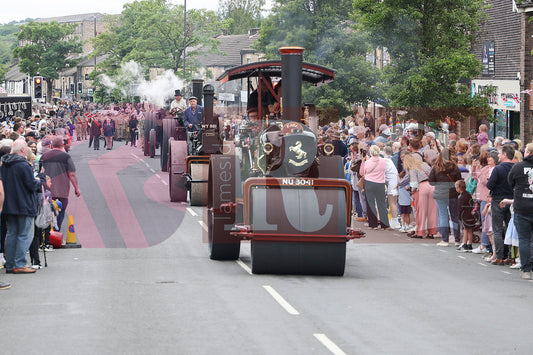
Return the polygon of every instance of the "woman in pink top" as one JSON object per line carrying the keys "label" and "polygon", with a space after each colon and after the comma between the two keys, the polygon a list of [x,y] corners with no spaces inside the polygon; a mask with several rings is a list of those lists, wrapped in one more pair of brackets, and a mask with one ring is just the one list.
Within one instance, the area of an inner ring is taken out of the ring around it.
{"label": "woman in pink top", "polygon": [[[386,201],[385,182],[385,172],[387,164],[386,160],[379,157],[380,151],[378,145],[372,145],[368,152],[370,155],[366,157],[361,166],[360,171],[364,176],[364,191],[366,198],[368,223],[370,228],[377,229],[379,225],[384,229],[391,229],[389,225]],[[379,222],[377,217],[377,216],[379,216]]]}
{"label": "woman in pink top", "polygon": [[[485,150],[480,153],[479,160],[474,160],[472,164],[472,176],[477,182],[476,190],[473,197],[479,201],[480,205],[480,210],[483,211],[487,203],[487,197],[490,192],[487,186],[488,181],[491,175],[493,168],[498,164],[498,154],[497,150],[490,152]],[[485,223],[485,216],[482,214],[482,232],[480,245],[471,252],[476,253],[485,253],[488,249],[490,243],[488,235],[483,226]]]}

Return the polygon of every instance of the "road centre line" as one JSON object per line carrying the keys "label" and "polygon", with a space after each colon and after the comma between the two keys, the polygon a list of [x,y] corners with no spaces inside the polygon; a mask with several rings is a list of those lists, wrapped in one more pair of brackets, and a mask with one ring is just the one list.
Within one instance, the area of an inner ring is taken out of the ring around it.
{"label": "road centre line", "polygon": [[205,232],[208,232],[208,229],[206,225],[203,221],[199,221],[197,222],[201,225]]}
{"label": "road centre line", "polygon": [[446,250],[438,249],[440,252],[447,253],[447,251]]}
{"label": "road centre line", "polygon": [[334,343],[324,334],[318,333],[313,334],[318,341],[319,341],[329,350],[334,354],[337,355],[345,355],[347,354],[343,351]]}
{"label": "road centre line", "polygon": [[457,257],[463,259],[467,259],[463,256],[457,255]]}
{"label": "road centre line", "polygon": [[198,215],[192,208],[188,207],[185,209],[193,216],[198,216]]}
{"label": "road centre line", "polygon": [[238,259],[234,261],[249,274],[252,275],[252,271],[251,270],[242,260]]}
{"label": "road centre line", "polygon": [[511,272],[505,271],[501,271],[502,273],[509,274],[510,276]]}
{"label": "road centre line", "polygon": [[299,312],[290,305],[281,295],[270,286],[268,285],[264,285],[263,288],[291,315],[299,315]]}
{"label": "road centre line", "polygon": [[482,263],[477,263],[482,266],[486,267],[489,265]]}

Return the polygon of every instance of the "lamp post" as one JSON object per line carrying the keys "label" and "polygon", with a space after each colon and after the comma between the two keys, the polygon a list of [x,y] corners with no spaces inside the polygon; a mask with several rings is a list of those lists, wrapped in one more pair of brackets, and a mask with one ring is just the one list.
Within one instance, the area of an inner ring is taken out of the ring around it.
{"label": "lamp post", "polygon": [[184,0],[184,19],[183,42],[183,74],[185,80],[186,57],[186,10],[186,0]]}

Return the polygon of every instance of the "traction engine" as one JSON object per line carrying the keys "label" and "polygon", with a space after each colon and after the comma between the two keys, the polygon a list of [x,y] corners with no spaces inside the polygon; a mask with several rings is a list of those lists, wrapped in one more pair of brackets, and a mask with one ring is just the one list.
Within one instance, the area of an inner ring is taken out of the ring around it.
{"label": "traction engine", "polygon": [[[241,240],[249,240],[251,245],[251,268],[253,273],[334,275],[344,275],[347,240],[364,237],[364,232],[351,228],[351,186],[344,178],[342,158],[332,154],[332,149],[325,148],[325,154],[317,149],[317,138],[310,128],[300,122],[302,114],[301,95],[302,80],[318,84],[333,80],[334,72],[327,68],[302,62],[303,48],[299,47],[280,47],[281,60],[253,63],[230,69],[218,79],[223,82],[256,75],[260,83],[264,75],[281,77],[283,85],[281,98],[282,114],[280,119],[268,119],[260,121],[260,129],[243,128],[235,142],[221,141],[222,124],[213,117],[213,94],[210,85],[204,86],[204,100],[203,149],[208,153],[207,198],[203,216],[207,227],[205,238],[208,242],[210,259],[218,260],[234,260],[239,258]],[[260,98],[259,111],[262,117]]]}

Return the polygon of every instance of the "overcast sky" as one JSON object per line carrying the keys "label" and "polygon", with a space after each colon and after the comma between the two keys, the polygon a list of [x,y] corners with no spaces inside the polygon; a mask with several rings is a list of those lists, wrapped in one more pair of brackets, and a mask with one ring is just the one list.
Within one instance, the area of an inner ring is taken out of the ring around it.
{"label": "overcast sky", "polygon": [[[0,12],[0,24],[23,20],[27,18],[43,18],[70,15],[96,12],[110,14],[118,14],[122,12],[123,4],[133,2],[133,0],[3,0]],[[216,11],[218,6],[219,0],[189,0],[187,3],[187,8],[201,8]],[[185,0],[170,0],[170,2],[179,5],[183,4]]]}

